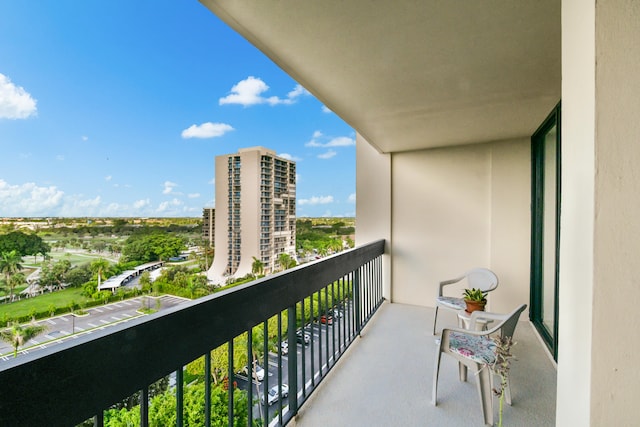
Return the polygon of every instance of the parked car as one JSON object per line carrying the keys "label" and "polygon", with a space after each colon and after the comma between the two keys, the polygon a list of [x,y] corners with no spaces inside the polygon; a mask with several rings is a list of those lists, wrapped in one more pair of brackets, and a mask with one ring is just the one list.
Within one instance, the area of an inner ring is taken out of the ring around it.
{"label": "parked car", "polygon": [[283,355],[287,355],[288,353],[288,342],[286,341],[282,341],[281,344],[281,354]]}
{"label": "parked car", "polygon": [[[255,363],[254,366],[255,366],[253,374],[253,378],[258,381],[261,382],[264,378],[265,372],[264,370],[259,364]],[[245,375],[248,377],[248,370],[247,366],[245,366],[238,372]]]}
{"label": "parked car", "polygon": [[297,330],[299,331],[296,331],[296,339],[297,343],[308,345],[310,342],[310,336],[307,332],[303,333],[301,330]]}
{"label": "parked car", "polygon": [[261,399],[263,405],[265,402],[265,394],[267,397],[267,403],[270,407],[272,405],[280,399],[280,397],[284,398],[288,397],[288,393],[289,389],[287,384],[283,384],[279,394],[278,389],[278,385],[274,386],[269,389],[268,392],[263,395]]}
{"label": "parked car", "polygon": [[333,323],[333,317],[330,315],[321,315],[320,318],[320,322],[324,324],[329,324],[329,325]]}

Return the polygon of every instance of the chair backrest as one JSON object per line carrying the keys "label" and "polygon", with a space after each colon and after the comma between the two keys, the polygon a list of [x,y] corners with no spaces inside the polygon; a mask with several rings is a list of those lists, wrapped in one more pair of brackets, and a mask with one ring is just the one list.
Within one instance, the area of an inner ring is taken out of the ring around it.
{"label": "chair backrest", "polygon": [[497,288],[499,282],[497,277],[495,273],[488,269],[484,268],[475,268],[465,273],[468,283],[469,288],[474,288],[482,290],[484,292],[489,292]]}
{"label": "chair backrest", "polygon": [[517,325],[520,316],[522,312],[526,309],[527,305],[523,304],[517,308],[513,311],[506,316],[508,316],[501,325],[500,334],[502,338],[507,337],[513,337],[515,329]]}

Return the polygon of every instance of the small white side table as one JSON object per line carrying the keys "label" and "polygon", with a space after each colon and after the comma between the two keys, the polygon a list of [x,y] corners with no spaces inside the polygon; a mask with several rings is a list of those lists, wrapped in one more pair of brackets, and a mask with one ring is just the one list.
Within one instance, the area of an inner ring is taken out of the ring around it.
{"label": "small white side table", "polygon": [[[470,320],[471,314],[465,310],[457,310],[458,322],[458,327],[466,329],[470,329]],[[477,331],[481,331],[486,330],[489,323],[493,322],[493,320],[479,318],[476,320],[475,329]]]}

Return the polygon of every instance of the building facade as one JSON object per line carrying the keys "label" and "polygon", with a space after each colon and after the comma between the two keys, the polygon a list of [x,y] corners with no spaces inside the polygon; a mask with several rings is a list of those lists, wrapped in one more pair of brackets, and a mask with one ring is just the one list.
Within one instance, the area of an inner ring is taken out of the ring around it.
{"label": "building facade", "polygon": [[214,245],[215,233],[215,208],[207,207],[203,208],[203,212],[202,239],[208,242],[210,247]]}
{"label": "building facade", "polygon": [[295,257],[296,211],[296,167],[295,162],[276,156],[274,151],[261,147],[239,149],[238,153],[219,156],[215,159],[216,195],[215,240],[216,255],[208,274],[209,279],[216,283],[222,283],[230,277],[242,277],[252,272],[254,258],[261,261],[264,273],[269,274],[279,269],[278,257],[283,253]]}

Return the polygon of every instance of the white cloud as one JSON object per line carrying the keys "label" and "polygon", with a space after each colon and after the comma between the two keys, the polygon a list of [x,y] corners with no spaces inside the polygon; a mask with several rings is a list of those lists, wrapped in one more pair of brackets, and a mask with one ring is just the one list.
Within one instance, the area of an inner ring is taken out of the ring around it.
{"label": "white cloud", "polygon": [[303,159],[294,156],[290,154],[286,153],[282,153],[277,155],[280,157],[288,160],[295,161],[300,161]]}
{"label": "white cloud", "polygon": [[289,105],[295,103],[297,98],[304,95],[310,95],[310,93],[300,85],[296,85],[294,89],[288,93],[286,98],[280,98],[276,96],[266,97],[262,95],[269,90],[269,86],[261,79],[250,75],[248,78],[239,82],[232,87],[229,95],[219,99],[219,105],[232,104],[238,104],[246,107],[261,104],[268,104],[272,106],[282,104]]}
{"label": "white cloud", "polygon": [[208,184],[213,185],[215,185],[215,177],[213,178],[209,181],[208,180]]}
{"label": "white cloud", "polygon": [[322,159],[329,159],[333,157],[337,154],[337,152],[333,150],[330,150],[325,153],[318,155],[317,158]]}
{"label": "white cloud", "polygon": [[82,141],[88,141],[89,138],[87,136],[83,136],[81,137]]}
{"label": "white cloud", "polygon": [[8,76],[0,73],[0,118],[15,119],[24,119],[36,114],[37,110],[36,105],[37,101],[23,88],[12,83]]}
{"label": "white cloud", "polygon": [[39,186],[34,183],[27,183],[16,185],[12,185],[0,178],[0,216],[40,216],[60,206],[63,200],[64,192],[54,186],[44,187]]}
{"label": "white cloud", "polygon": [[183,130],[181,134],[183,139],[196,138],[210,138],[219,137],[230,131],[234,130],[234,128],[228,124],[222,123],[217,123],[207,122],[200,125],[195,125],[195,124],[184,130]]}
{"label": "white cloud", "polygon": [[324,105],[322,105],[321,109],[323,113],[327,114],[331,114],[332,112],[333,111],[329,109],[329,108]]}
{"label": "white cloud", "polygon": [[[307,147],[318,147],[322,148],[333,147],[341,147],[354,146],[356,142],[353,138],[345,136],[335,137],[330,139],[326,138],[322,138],[325,136],[319,131],[315,131],[311,140],[304,145]],[[320,139],[326,140],[326,142],[322,142]]]}
{"label": "white cloud", "polygon": [[173,192],[174,188],[178,186],[179,185],[170,181],[165,181],[164,185],[163,194],[169,194]]}
{"label": "white cloud", "polygon": [[200,197],[200,193],[191,193],[186,196],[189,198],[198,198]]}
{"label": "white cloud", "polygon": [[355,140],[352,138],[342,136],[344,137],[338,137],[331,139],[328,143],[324,144],[324,147],[340,147],[351,146],[355,145]]}
{"label": "white cloud", "polygon": [[141,199],[134,202],[133,207],[136,209],[141,209],[150,205],[150,201],[147,197],[147,199]]}
{"label": "white cloud", "polygon": [[174,212],[177,210],[175,209],[171,209],[172,207],[174,208],[183,205],[183,202],[175,198],[170,201],[161,202],[156,211],[160,213],[167,213]]}
{"label": "white cloud", "polygon": [[65,159],[64,155],[57,155],[56,158],[56,160],[60,161],[64,161]]}
{"label": "white cloud", "polygon": [[109,175],[104,177],[105,181],[107,181],[107,182],[112,180],[112,177],[113,176]]}
{"label": "white cloud", "polygon": [[356,201],[356,193],[353,193],[348,196],[348,202],[351,203],[355,203]]}
{"label": "white cloud", "polygon": [[294,89],[287,94],[288,99],[294,99],[304,95],[305,96],[310,95],[310,92],[309,92],[303,87],[299,84],[297,84]]}
{"label": "white cloud", "polygon": [[125,216],[125,215],[128,210],[128,206],[126,205],[122,205],[118,203],[114,202],[108,204],[106,208],[102,211],[105,212],[110,216]]}
{"label": "white cloud", "polygon": [[100,209],[102,201],[99,195],[94,198],[86,199],[81,195],[71,195],[73,196],[66,197],[58,212],[58,216],[70,217],[75,216],[107,216],[107,212],[101,211]]}
{"label": "white cloud", "polygon": [[301,205],[313,205],[326,204],[333,203],[334,199],[333,196],[314,196],[308,199],[298,199],[298,204]]}

